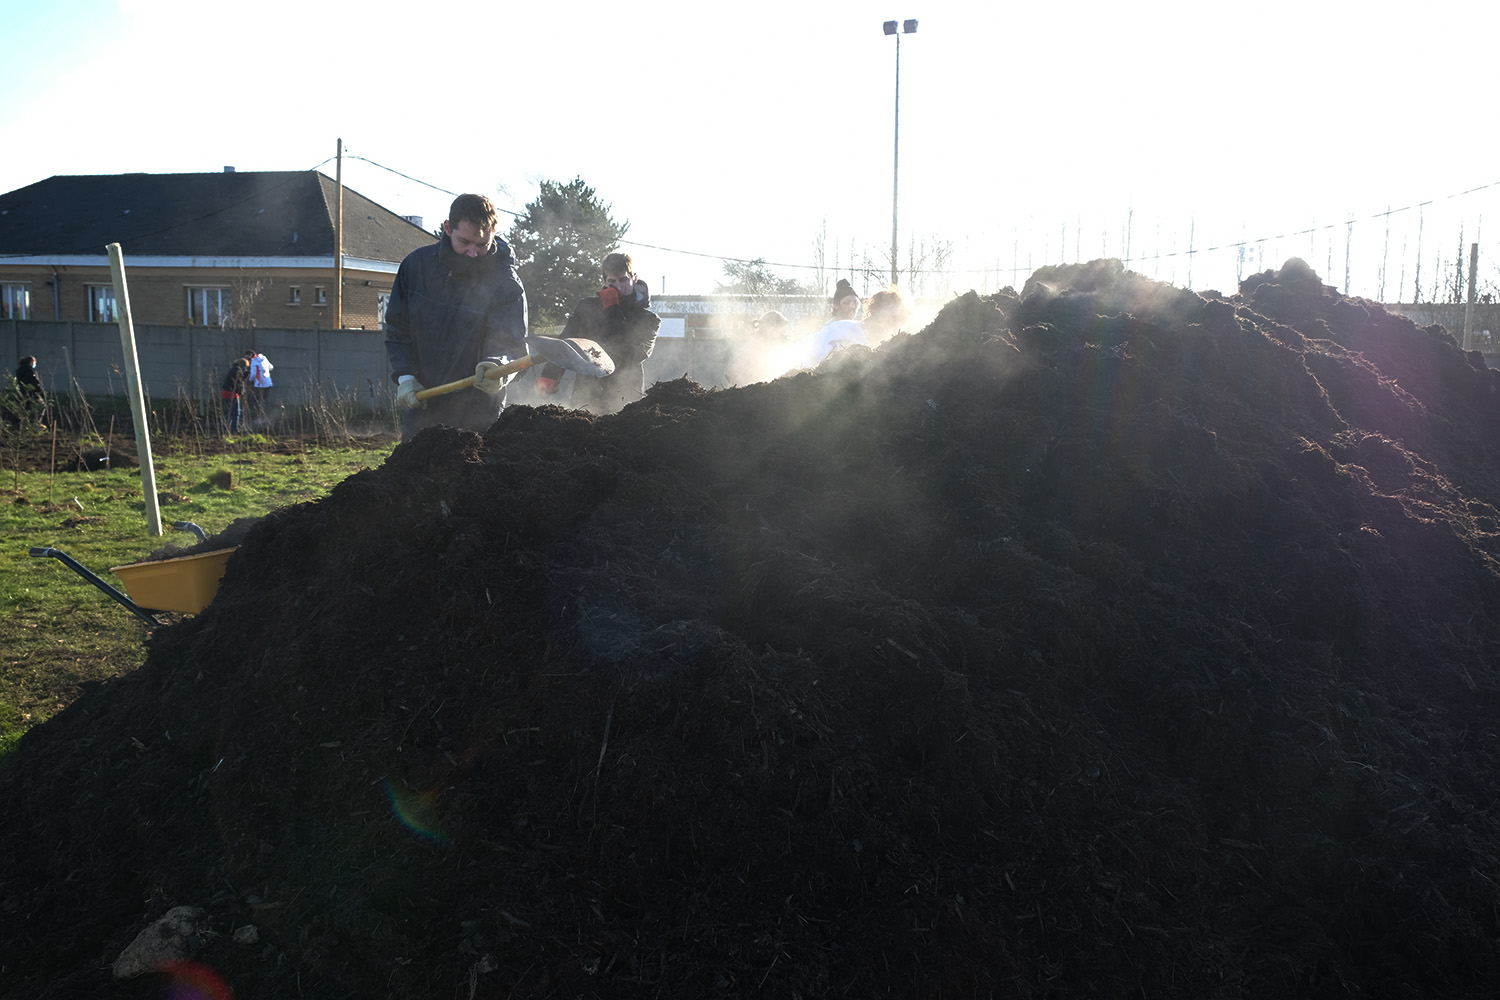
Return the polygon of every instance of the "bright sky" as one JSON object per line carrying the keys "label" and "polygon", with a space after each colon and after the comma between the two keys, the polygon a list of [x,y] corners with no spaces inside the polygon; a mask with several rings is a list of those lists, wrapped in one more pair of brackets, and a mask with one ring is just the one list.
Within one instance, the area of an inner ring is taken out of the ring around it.
{"label": "bright sky", "polygon": [[[897,41],[881,32],[883,20],[917,18],[919,31],[900,39],[899,228],[902,282],[929,296],[1020,285],[1035,266],[1108,256],[1175,285],[1233,291],[1239,278],[1301,255],[1330,283],[1367,297],[1409,301],[1419,279],[1427,301],[1472,241],[1481,243],[1480,283],[1500,289],[1500,269],[1479,240],[1481,224],[1500,231],[1500,165],[1491,133],[1497,65],[1485,50],[1500,33],[1500,9],[1483,3],[1443,11],[1384,1],[1264,0],[1250,5],[1177,0],[1012,4],[975,0],[763,0],[757,3],[542,3],[273,0],[231,5],[185,0],[0,0],[0,22],[11,39],[0,72],[7,123],[0,192],[61,174],[322,169],[332,177],[337,140],[345,141],[344,184],[432,228],[457,191],[488,193],[503,210],[521,211],[543,180],[584,179],[623,221],[638,268],[659,293],[711,292],[725,258],[766,258],[784,278],[813,279],[821,242],[826,286],[864,260],[889,273]],[[906,277],[911,247],[950,250],[943,273]]]}

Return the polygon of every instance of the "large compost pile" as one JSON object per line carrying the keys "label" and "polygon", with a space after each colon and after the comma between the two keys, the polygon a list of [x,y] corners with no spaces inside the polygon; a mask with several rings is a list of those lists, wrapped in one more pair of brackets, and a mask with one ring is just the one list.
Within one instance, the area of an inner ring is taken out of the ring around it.
{"label": "large compost pile", "polygon": [[[1170,288],[1105,262],[1039,271],[1019,294],[957,297],[926,330],[770,382],[711,393],[686,380],[664,383],[617,416],[514,406],[485,434],[430,430],[319,501],[274,512],[252,526],[205,613],[154,633],[145,665],[29,733],[0,777],[1,996],[346,997],[1491,997],[1500,986],[1500,823],[1495,804],[1500,647],[1500,377],[1448,336],[1336,292],[1296,259],[1225,296]],[[179,905],[205,915],[179,966],[115,983],[110,965],[143,929]]]}

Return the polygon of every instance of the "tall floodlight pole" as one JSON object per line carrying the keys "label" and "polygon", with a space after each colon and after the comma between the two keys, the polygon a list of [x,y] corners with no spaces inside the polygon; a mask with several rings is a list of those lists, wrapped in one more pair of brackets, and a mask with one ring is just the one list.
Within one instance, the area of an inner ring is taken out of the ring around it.
{"label": "tall floodlight pole", "polygon": [[897,22],[893,20],[883,23],[884,35],[895,35],[896,41],[893,177],[892,239],[891,244],[891,282],[893,286],[897,284],[899,175],[899,116],[900,44],[901,34],[915,33],[917,29],[917,20],[908,18],[901,23],[901,33],[897,33]]}

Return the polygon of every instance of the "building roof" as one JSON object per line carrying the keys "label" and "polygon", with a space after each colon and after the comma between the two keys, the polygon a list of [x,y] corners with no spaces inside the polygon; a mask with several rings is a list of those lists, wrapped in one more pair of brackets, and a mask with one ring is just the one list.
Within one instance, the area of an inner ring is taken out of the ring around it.
{"label": "building roof", "polygon": [[[315,170],[292,171],[56,176],[0,195],[0,256],[105,256],[108,243],[119,243],[125,257],[333,258],[338,183]],[[345,186],[343,201],[343,255],[375,261],[399,262],[412,250],[433,241],[433,235]]]}

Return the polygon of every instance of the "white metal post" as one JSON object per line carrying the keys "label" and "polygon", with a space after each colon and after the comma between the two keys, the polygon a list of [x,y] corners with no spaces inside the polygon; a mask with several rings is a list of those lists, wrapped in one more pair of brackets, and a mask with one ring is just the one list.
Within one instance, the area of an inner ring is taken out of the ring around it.
{"label": "white metal post", "polygon": [[908,19],[900,23],[898,33],[898,21],[888,21],[883,23],[884,34],[896,36],[894,119],[892,235],[891,246],[891,283],[894,287],[898,282],[898,215],[899,193],[899,119],[900,97],[900,43],[902,34],[913,33],[917,30],[917,20]]}
{"label": "white metal post", "polygon": [[893,195],[891,257],[891,283],[894,287],[898,282],[898,231],[899,167],[899,107],[900,49],[901,35],[896,33],[894,133],[893,154]]}
{"label": "white metal post", "polygon": [[131,404],[149,535],[159,536],[163,533],[154,476],[149,430],[141,380],[121,247],[118,243],[111,243],[106,248],[109,257],[126,371],[126,386]]}

